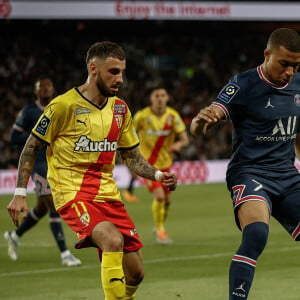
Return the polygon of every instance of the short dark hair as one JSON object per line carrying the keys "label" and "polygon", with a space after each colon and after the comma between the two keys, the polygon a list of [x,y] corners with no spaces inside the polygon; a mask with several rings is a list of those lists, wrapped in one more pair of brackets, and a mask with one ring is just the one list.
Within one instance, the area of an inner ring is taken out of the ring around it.
{"label": "short dark hair", "polygon": [[88,64],[91,59],[95,57],[99,57],[100,58],[105,59],[108,57],[112,57],[117,58],[121,60],[125,60],[126,56],[124,49],[119,45],[113,42],[107,41],[101,41],[103,42],[98,42],[90,46],[90,47],[87,52],[86,59],[86,63]]}
{"label": "short dark hair", "polygon": [[152,87],[150,91],[150,93],[154,93],[152,92],[162,89],[166,91],[167,93],[167,89],[162,85],[157,85],[153,87]]}
{"label": "short dark hair", "polygon": [[267,46],[271,48],[278,48],[281,46],[285,47],[288,50],[292,52],[300,52],[300,38],[299,34],[295,30],[287,28],[280,28],[275,30],[270,34],[270,35]]}
{"label": "short dark hair", "polygon": [[34,87],[36,90],[36,87],[37,83],[43,80],[49,80],[52,84],[54,87],[55,85],[54,81],[52,77],[46,74],[42,74],[44,75],[41,75],[35,79],[34,83]]}

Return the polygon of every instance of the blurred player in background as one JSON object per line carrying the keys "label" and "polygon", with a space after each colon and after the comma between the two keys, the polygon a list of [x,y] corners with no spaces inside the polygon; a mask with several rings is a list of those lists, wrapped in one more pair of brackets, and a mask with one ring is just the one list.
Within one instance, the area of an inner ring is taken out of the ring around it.
{"label": "blurred player in background", "polygon": [[134,184],[137,178],[137,175],[135,173],[131,172],[130,173],[130,178],[129,183],[126,189],[123,190],[122,194],[125,201],[130,203],[134,203],[139,202],[139,198],[133,194],[134,192]]}
{"label": "blurred player in background", "polygon": [[216,100],[209,106],[201,110],[191,123],[191,133],[195,135],[205,133],[208,125],[214,124],[223,119],[231,119],[234,127],[233,154],[227,170],[227,182],[228,188],[231,193],[237,226],[242,230],[242,241],[231,262],[229,276],[229,300],[247,299],[254,276],[257,259],[263,251],[268,240],[270,215],[277,219],[296,241],[300,240],[300,175],[294,165],[295,159],[295,144],[298,155],[300,150],[299,132],[300,128],[300,76],[298,72],[300,64],[300,37],[296,31],[285,28],[279,28],[271,33],[264,51],[264,60],[263,64],[255,68],[232,77],[228,84],[221,90]]}
{"label": "blurred player in background", "polygon": [[[167,105],[169,98],[167,90],[163,87],[155,87],[150,94],[150,105],[139,111],[135,115],[133,119],[134,126],[138,134],[140,141],[140,151],[150,164],[159,169],[169,172],[171,166],[173,162],[173,158],[174,152],[178,152],[190,142],[186,131],[186,127],[178,112]],[[166,221],[170,204],[170,191],[157,181],[147,179],[146,183],[148,190],[153,193],[152,211],[155,227],[156,239],[157,243],[164,244],[171,244],[172,240],[167,233],[165,226]]]}
{"label": "blurred player in background", "polygon": [[138,175],[152,180],[156,179],[172,190],[176,189],[177,180],[174,174],[158,170],[149,164],[139,152],[139,141],[133,126],[130,112],[125,102],[115,96],[123,82],[123,75],[126,65],[126,56],[122,47],[109,41],[94,43],[87,52],[86,61],[88,73],[87,81],[82,85],[72,89],[52,100],[35,126],[22,152],[19,162],[17,186],[14,197],[8,206],[8,212],[17,226],[20,213],[27,214],[26,189],[31,171],[39,149],[47,145],[48,177],[53,195],[55,206],[61,216],[78,236],[80,240],[75,248],[89,247],[93,246],[97,248],[101,262],[101,281],[106,300],[115,300],[120,299],[129,300],[135,298],[136,290],[144,276],[141,251],[142,245],[136,229],[121,200],[120,193],[112,176],[118,150],[127,167]]}
{"label": "blurred player in background", "polygon": [[[35,184],[35,189],[37,196],[37,203],[35,207],[31,209],[26,218],[16,230],[4,232],[4,236],[8,243],[8,255],[13,260],[18,260],[18,248],[19,240],[23,235],[26,232],[39,222],[39,220],[49,212],[49,224],[53,235],[55,239],[61,255],[61,261],[63,265],[70,266],[79,266],[82,262],[73,256],[66,246],[64,234],[61,219],[54,206],[50,187],[46,179],[47,173],[46,148],[45,146],[38,152],[36,160],[31,176]],[[35,83],[35,94],[37,98],[35,102],[24,107],[20,112],[15,122],[11,135],[11,143],[23,147],[35,124],[43,112],[45,107],[53,97],[55,92],[52,80],[48,77],[40,77]]]}

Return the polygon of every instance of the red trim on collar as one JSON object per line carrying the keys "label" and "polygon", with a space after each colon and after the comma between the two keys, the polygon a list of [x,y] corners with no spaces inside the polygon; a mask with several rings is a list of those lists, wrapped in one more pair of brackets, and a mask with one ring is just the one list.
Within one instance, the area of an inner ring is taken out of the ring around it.
{"label": "red trim on collar", "polygon": [[279,86],[273,83],[267,79],[264,75],[262,71],[262,66],[258,66],[257,69],[258,74],[261,79],[267,84],[273,87],[278,89],[282,89],[286,87],[288,84],[288,83],[282,86]]}

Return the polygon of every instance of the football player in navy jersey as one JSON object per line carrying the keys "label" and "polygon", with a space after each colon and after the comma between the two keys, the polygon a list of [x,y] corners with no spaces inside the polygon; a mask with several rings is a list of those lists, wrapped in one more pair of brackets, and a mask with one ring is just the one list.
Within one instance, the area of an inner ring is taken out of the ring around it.
{"label": "football player in navy jersey", "polygon": [[[61,219],[55,209],[50,188],[46,178],[47,172],[46,147],[43,147],[38,153],[37,159],[32,173],[31,175],[36,187],[35,189],[37,194],[37,203],[35,207],[31,209],[25,220],[20,225],[16,230],[4,232],[4,236],[8,243],[8,255],[13,260],[18,260],[18,246],[19,238],[39,221],[43,217],[49,212],[49,224],[61,254],[61,261],[63,265],[70,266],[77,266],[81,264],[80,260],[74,257],[65,244],[65,239],[61,222]],[[40,77],[35,83],[35,94],[37,98],[35,102],[27,105],[21,110],[15,122],[11,135],[11,143],[20,146],[24,146],[26,141],[30,134],[32,129],[44,110],[44,108],[54,96],[54,88],[52,80],[48,77]]]}
{"label": "football player in navy jersey", "polygon": [[300,63],[300,37],[296,31],[286,28],[278,28],[271,33],[264,51],[264,62],[260,66],[232,77],[229,82],[220,92],[215,101],[210,105],[199,112],[192,121],[190,129],[193,135],[204,134],[209,126],[216,123],[220,120],[231,120],[233,124],[233,150],[226,177],[228,188],[231,194],[237,226],[242,230],[242,241],[231,262],[229,274],[229,299],[247,299],[254,275],[257,260],[266,246],[269,230],[269,223],[271,215],[281,223],[295,241],[300,240],[300,175],[294,165],[295,155],[300,148],[300,143],[297,137],[300,127],[300,76],[298,72]]}

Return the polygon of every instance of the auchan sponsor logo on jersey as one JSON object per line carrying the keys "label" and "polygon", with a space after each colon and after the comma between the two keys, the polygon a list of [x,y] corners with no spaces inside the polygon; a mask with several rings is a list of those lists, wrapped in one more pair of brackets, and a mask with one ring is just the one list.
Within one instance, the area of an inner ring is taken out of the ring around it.
{"label": "auchan sponsor logo on jersey", "polygon": [[167,136],[169,135],[171,131],[170,129],[166,130],[158,130],[148,129],[147,131],[147,135],[152,136]]}
{"label": "auchan sponsor logo on jersey", "polygon": [[88,136],[82,135],[75,144],[74,151],[80,151],[80,150],[84,152],[107,152],[116,151],[117,149],[117,142],[115,141],[111,142],[106,138],[102,141],[93,141],[87,137]]}

